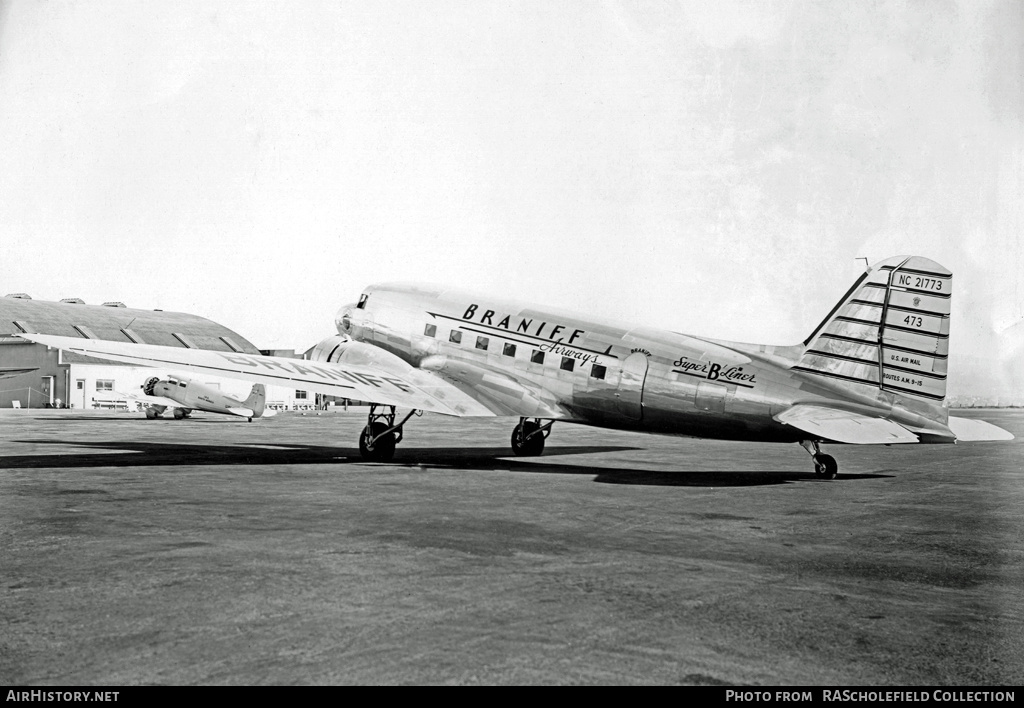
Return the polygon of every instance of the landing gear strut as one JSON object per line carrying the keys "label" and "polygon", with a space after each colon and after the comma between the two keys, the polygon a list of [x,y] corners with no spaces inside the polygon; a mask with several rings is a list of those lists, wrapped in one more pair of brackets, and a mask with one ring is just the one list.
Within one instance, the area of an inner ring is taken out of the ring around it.
{"label": "landing gear strut", "polygon": [[[396,415],[394,406],[379,406],[371,403],[367,425],[360,434],[359,447],[361,456],[365,461],[382,462],[390,461],[393,457],[396,445],[402,440],[404,423],[414,415],[422,415],[422,411],[414,409],[396,425],[395,420]],[[383,412],[377,410],[382,408]]]}
{"label": "landing gear strut", "polygon": [[521,418],[519,423],[513,431],[511,438],[511,445],[514,453],[519,456],[538,456],[542,454],[545,444],[546,437],[550,434],[550,430],[554,422],[552,420],[543,425],[541,418],[530,422],[525,418]]}
{"label": "landing gear strut", "polygon": [[838,470],[838,466],[836,460],[831,456],[821,452],[818,441],[812,440],[805,440],[800,443],[812,457],[815,467],[815,473],[820,477],[831,480],[836,478]]}

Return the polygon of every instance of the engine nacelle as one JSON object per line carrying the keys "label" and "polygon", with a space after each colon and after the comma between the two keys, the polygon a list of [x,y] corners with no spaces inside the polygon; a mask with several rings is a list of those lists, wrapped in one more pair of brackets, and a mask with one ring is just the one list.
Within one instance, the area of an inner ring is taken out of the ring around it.
{"label": "engine nacelle", "polygon": [[149,396],[155,396],[154,387],[159,381],[159,377],[151,377],[144,383],[142,387],[145,394]]}
{"label": "engine nacelle", "polygon": [[355,341],[344,335],[335,335],[325,339],[315,346],[310,355],[310,360],[360,366],[368,366],[401,375],[413,368],[410,364],[397,356],[375,346],[361,342]]}

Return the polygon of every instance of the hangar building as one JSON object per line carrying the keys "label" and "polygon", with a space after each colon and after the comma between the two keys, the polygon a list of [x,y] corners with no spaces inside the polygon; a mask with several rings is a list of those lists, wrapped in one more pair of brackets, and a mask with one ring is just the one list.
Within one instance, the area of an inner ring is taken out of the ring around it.
{"label": "hangar building", "polygon": [[[77,298],[55,302],[34,300],[22,293],[0,298],[0,364],[5,368],[36,368],[31,372],[0,380],[0,408],[72,407],[79,409],[135,407],[125,403],[125,393],[137,393],[145,380],[155,375],[166,376],[169,371],[111,362],[53,349],[13,336],[19,333],[39,333],[177,347],[255,354],[261,353],[252,343],[233,330],[207,319],[186,313],[128,308],[118,302],[89,306]],[[307,400],[305,392],[267,387],[268,404],[276,403],[278,407],[289,407]],[[238,390],[225,390],[233,395],[249,388],[244,382],[223,381],[228,386],[238,383]],[[200,375],[188,374],[190,378],[220,387],[221,382],[207,381]]]}

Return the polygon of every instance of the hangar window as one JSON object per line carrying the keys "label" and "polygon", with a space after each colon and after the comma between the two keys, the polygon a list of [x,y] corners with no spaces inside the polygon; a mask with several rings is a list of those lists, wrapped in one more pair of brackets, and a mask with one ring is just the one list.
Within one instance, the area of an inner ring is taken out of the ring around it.
{"label": "hangar window", "polygon": [[482,350],[487,350],[489,345],[489,338],[480,336],[481,337],[477,337],[476,344],[476,348]]}
{"label": "hangar window", "polygon": [[[120,330],[125,336],[128,339],[133,343],[142,344],[146,343],[143,338],[134,331],[126,327]],[[235,351],[241,351],[240,349]]]}
{"label": "hangar window", "polygon": [[544,353],[538,350],[534,350],[531,355],[531,363],[542,364],[544,363]]}
{"label": "hangar window", "polygon": [[172,336],[176,339],[186,348],[198,348],[195,344],[190,337],[182,333],[172,333]]}
{"label": "hangar window", "polygon": [[[243,349],[229,337],[225,336],[221,336],[218,338],[222,341],[232,350],[239,353],[244,353]],[[122,330],[127,333],[128,333],[128,330]]]}
{"label": "hangar window", "polygon": [[114,380],[96,380],[96,391],[114,391]]}
{"label": "hangar window", "polygon": [[303,400],[307,399],[307,391],[303,390],[295,390],[295,400]]}
{"label": "hangar window", "polygon": [[449,341],[456,344],[461,343],[462,336],[462,332],[458,330],[452,330],[450,334]]}
{"label": "hangar window", "polygon": [[425,336],[432,337],[436,337],[436,326],[432,324],[426,324],[424,331]]}
{"label": "hangar window", "polygon": [[509,343],[505,343],[503,347],[503,355],[511,357],[514,357],[516,353],[516,345]]}
{"label": "hangar window", "polygon": [[575,359],[568,357],[563,356],[561,359],[560,369],[566,371],[574,371]]}
{"label": "hangar window", "polygon": [[593,364],[591,371],[591,378],[603,380],[606,375],[606,367],[602,365]]}

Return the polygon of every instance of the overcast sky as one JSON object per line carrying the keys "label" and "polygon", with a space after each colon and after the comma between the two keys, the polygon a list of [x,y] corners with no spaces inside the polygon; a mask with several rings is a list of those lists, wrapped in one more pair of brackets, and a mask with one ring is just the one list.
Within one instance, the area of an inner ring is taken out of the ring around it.
{"label": "overcast sky", "polygon": [[865,2],[551,2],[264,2],[22,1],[0,3],[0,294],[24,291],[39,299],[121,300],[134,307],[184,311],[212,318],[264,347],[305,349],[333,331],[333,313],[370,283],[403,280],[446,283],[710,337],[790,345],[806,337],[863,269],[863,261],[910,253],[930,257],[954,271],[950,393],[1024,396],[1024,58],[1024,4],[1016,0]]}

